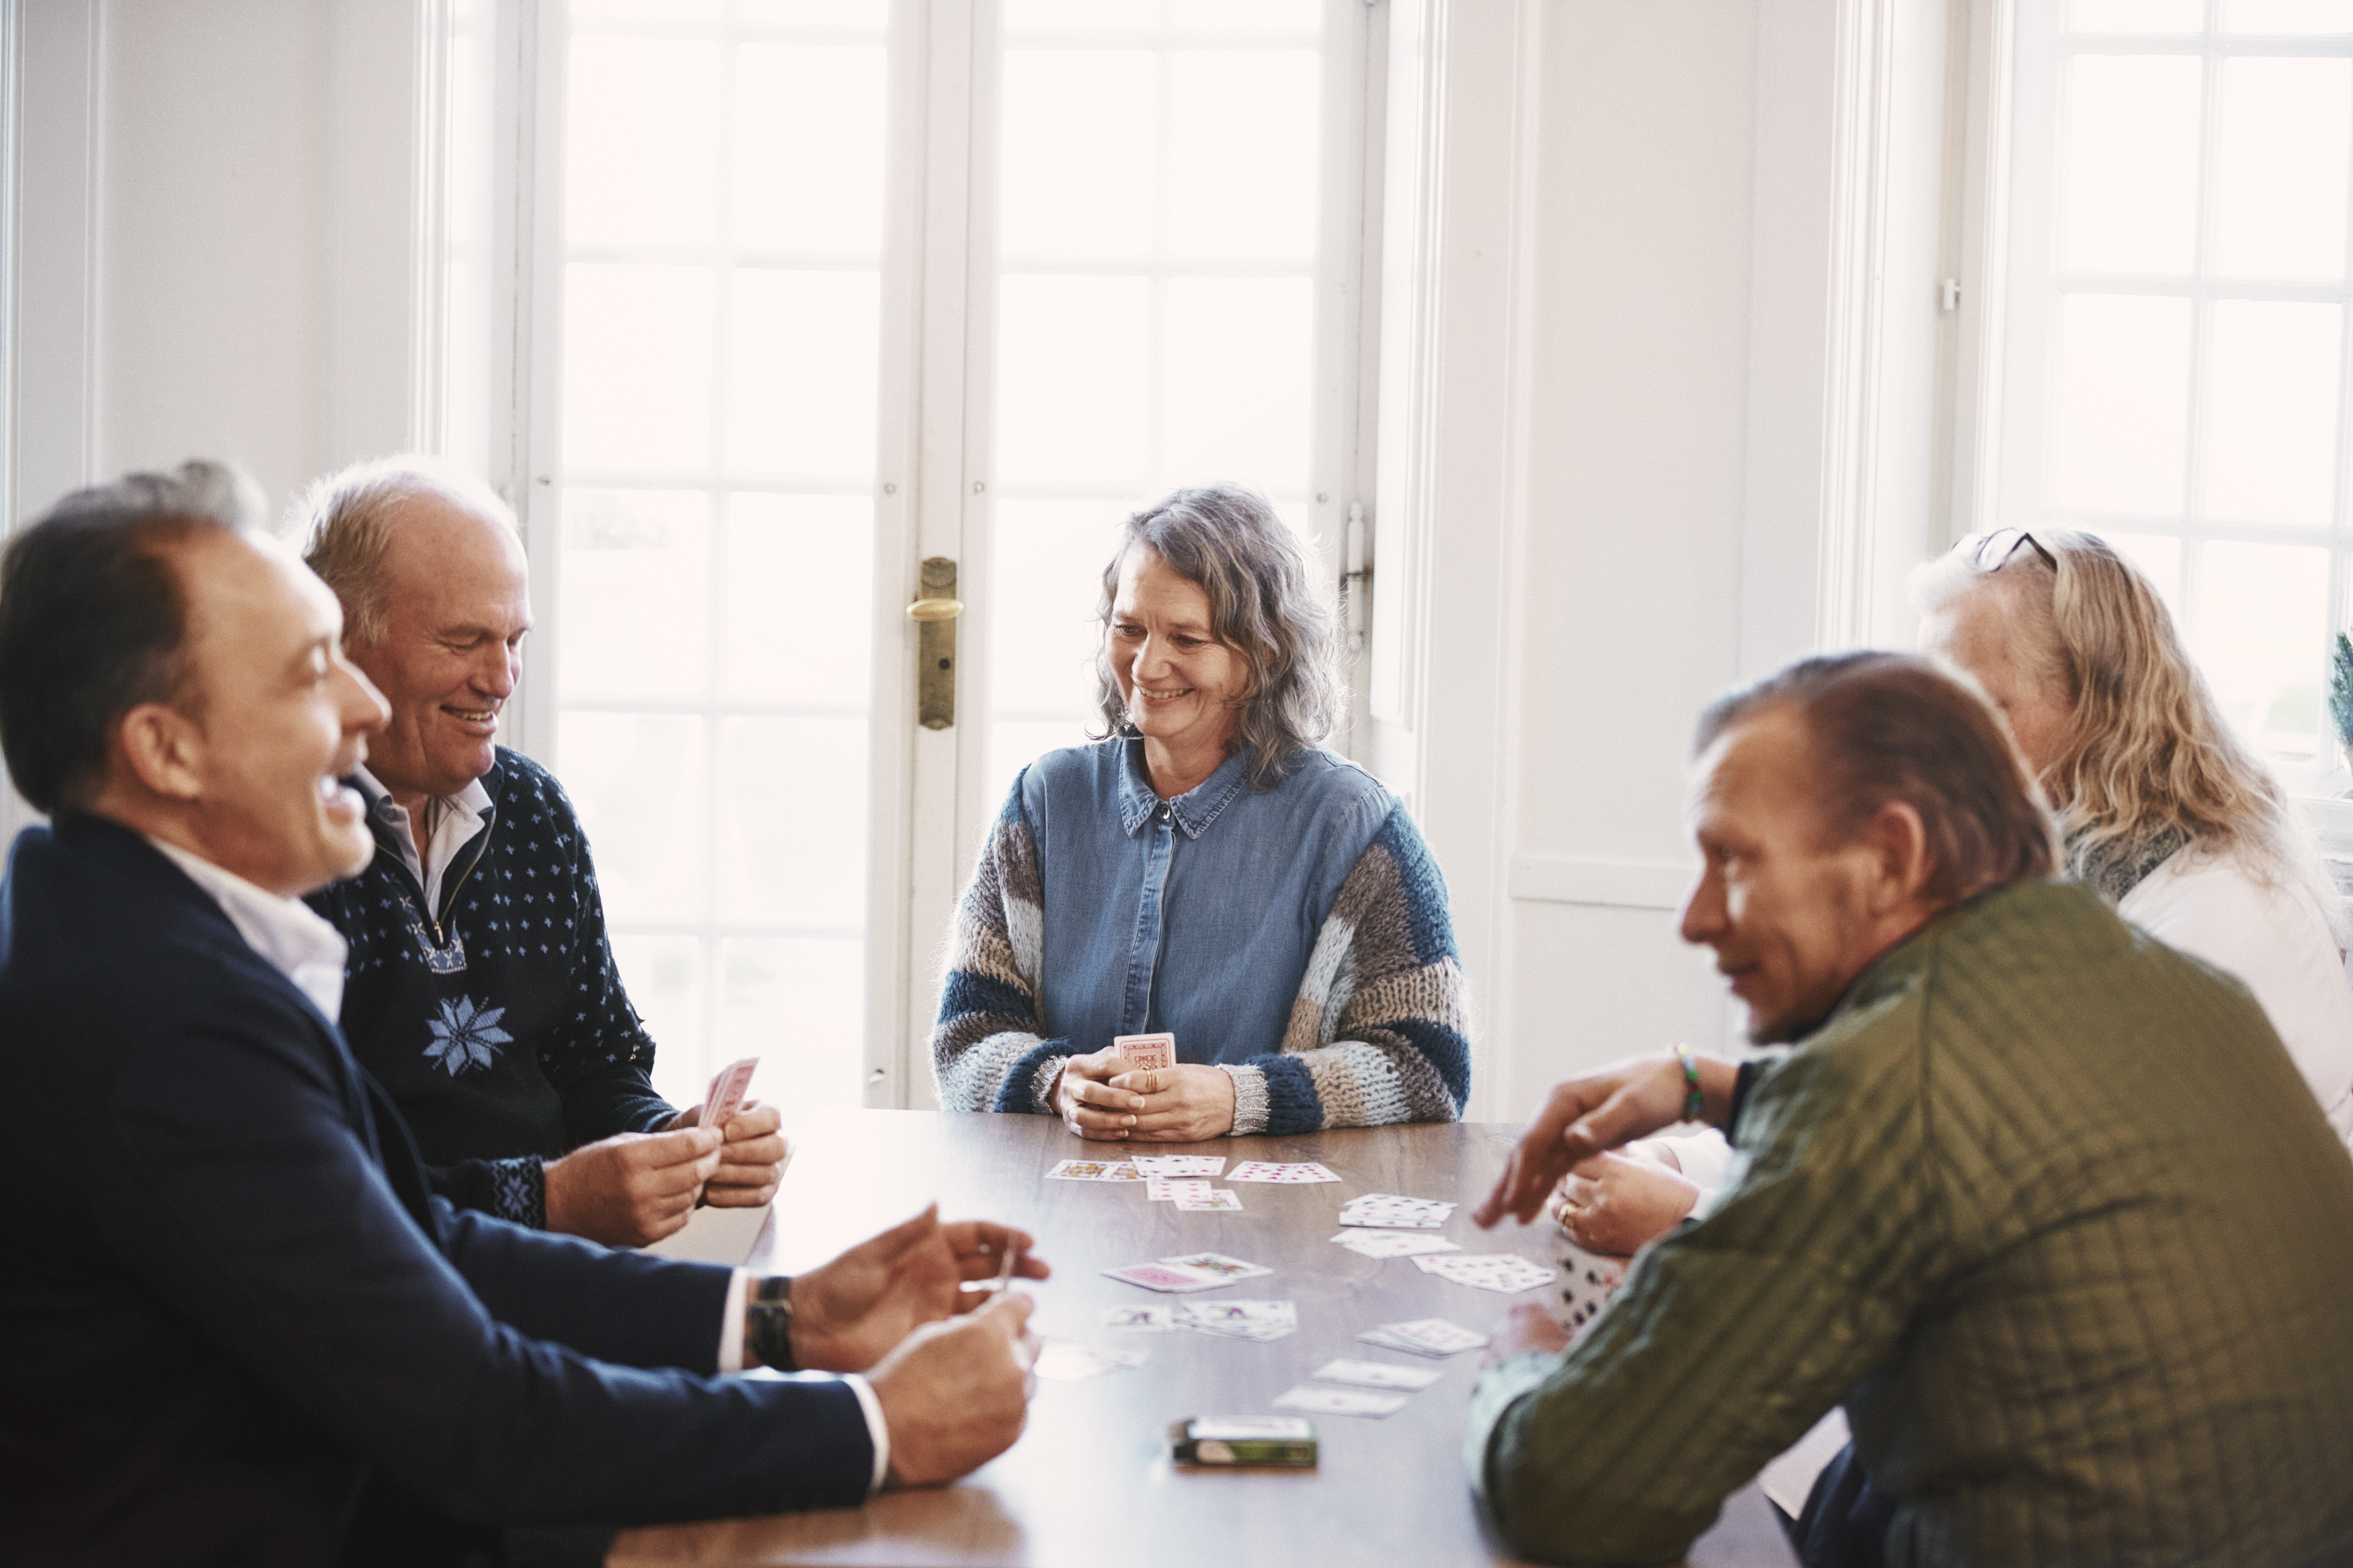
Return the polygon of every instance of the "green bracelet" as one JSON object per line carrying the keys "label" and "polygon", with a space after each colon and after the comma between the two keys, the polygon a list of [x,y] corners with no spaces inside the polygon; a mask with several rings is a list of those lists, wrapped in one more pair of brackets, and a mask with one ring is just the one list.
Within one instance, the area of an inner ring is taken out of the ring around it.
{"label": "green bracelet", "polygon": [[1675,1054],[1682,1067],[1687,1086],[1687,1093],[1683,1114],[1686,1121],[1697,1121],[1704,1120],[1704,1101],[1696,1060],[1687,1044],[1679,1044],[1675,1048]]}

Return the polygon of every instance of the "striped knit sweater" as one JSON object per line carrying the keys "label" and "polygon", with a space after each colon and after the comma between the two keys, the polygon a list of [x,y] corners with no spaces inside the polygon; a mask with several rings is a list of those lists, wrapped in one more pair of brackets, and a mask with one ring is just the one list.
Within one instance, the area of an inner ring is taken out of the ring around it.
{"label": "striped knit sweater", "polygon": [[[1237,1135],[1460,1119],[1469,1089],[1469,1000],[1438,868],[1403,805],[1392,804],[1322,920],[1278,1050],[1219,1066],[1235,1079]],[[948,1110],[1050,1112],[1050,1096],[1065,1060],[1110,1045],[1046,1037],[1041,1005],[1045,892],[1038,851],[1018,784],[987,842],[959,910],[932,1047],[940,1100]]]}

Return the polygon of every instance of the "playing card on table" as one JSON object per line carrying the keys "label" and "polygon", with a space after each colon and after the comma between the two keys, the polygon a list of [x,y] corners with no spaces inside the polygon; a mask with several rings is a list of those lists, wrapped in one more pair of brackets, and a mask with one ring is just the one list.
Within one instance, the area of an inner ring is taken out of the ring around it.
{"label": "playing card on table", "polygon": [[1065,1381],[1077,1381],[1113,1370],[1127,1370],[1142,1364],[1149,1357],[1146,1352],[1103,1347],[1077,1341],[1048,1340],[1032,1365],[1038,1376]]}
{"label": "playing card on table", "polygon": [[1237,1165],[1226,1179],[1235,1183],[1306,1184],[1339,1182],[1342,1178],[1319,1163],[1271,1163],[1251,1161]]}
{"label": "playing card on table", "polygon": [[1176,1194],[1170,1199],[1175,1209],[1187,1212],[1219,1211],[1240,1211],[1244,1206],[1236,1194],[1229,1189],[1214,1189],[1204,1192]]}
{"label": "playing card on table", "polygon": [[1358,1335],[1358,1339],[1432,1357],[1442,1357],[1484,1346],[1489,1338],[1440,1318],[1386,1324]]}
{"label": "playing card on table", "polygon": [[1353,1198],[1339,1211],[1339,1223],[1345,1226],[1425,1229],[1441,1228],[1450,1220],[1456,1205],[1451,1201],[1419,1199],[1394,1194],[1374,1194]]}
{"label": "playing card on table", "polygon": [[1046,1173],[1047,1179],[1086,1181],[1127,1181],[1139,1179],[1131,1163],[1082,1160],[1066,1160],[1060,1162]]}
{"label": "playing card on table", "polygon": [[1300,1384],[1279,1396],[1272,1402],[1279,1407],[1320,1413],[1380,1418],[1394,1413],[1407,1403],[1407,1395]]}
{"label": "playing card on table", "polygon": [[1180,1293],[1214,1289],[1232,1282],[1231,1279],[1224,1274],[1163,1263],[1146,1263],[1102,1270],[1108,1277],[1156,1291]]}
{"label": "playing card on table", "polygon": [[1223,1281],[1233,1281],[1272,1274],[1272,1268],[1225,1255],[1205,1251],[1159,1259],[1161,1263],[1175,1268],[1186,1268],[1214,1275]]}
{"label": "playing card on table", "polygon": [[1135,1156],[1130,1162],[1141,1175],[1150,1178],[1218,1177],[1223,1171],[1227,1160],[1222,1156],[1189,1155],[1162,1155],[1158,1156]]}
{"label": "playing card on table", "polygon": [[708,1089],[698,1123],[705,1127],[723,1127],[740,1109],[758,1063],[758,1058],[747,1058],[730,1064],[714,1076]]}
{"label": "playing card on table", "polygon": [[1207,1178],[1179,1179],[1153,1177],[1146,1179],[1146,1197],[1153,1201],[1171,1201],[1182,1198],[1205,1198],[1211,1193],[1211,1182]]}
{"label": "playing card on table", "polygon": [[1180,1328],[1176,1309],[1152,1305],[1114,1306],[1106,1310],[1103,1320],[1104,1328],[1143,1332],[1169,1332]]}
{"label": "playing card on table", "polygon": [[1462,1284],[1504,1294],[1515,1294],[1551,1282],[1552,1272],[1515,1254],[1474,1255],[1455,1254],[1415,1258],[1417,1268]]}
{"label": "playing card on table", "polygon": [[1442,1373],[1434,1371],[1359,1360],[1339,1359],[1325,1363],[1309,1375],[1316,1381],[1397,1392],[1414,1392],[1438,1382]]}
{"label": "playing card on table", "polygon": [[1115,1037],[1113,1044],[1114,1052],[1128,1063],[1132,1070],[1166,1070],[1175,1065],[1175,1037],[1172,1032]]}
{"label": "playing card on table", "polygon": [[1359,1255],[1374,1258],[1384,1258],[1459,1251],[1460,1244],[1434,1236],[1400,1231],[1369,1230],[1345,1230],[1328,1239]]}
{"label": "playing card on table", "polygon": [[1187,1303],[1182,1310],[1182,1325],[1203,1332],[1264,1342],[1281,1338],[1297,1331],[1296,1304],[1291,1301],[1254,1300],[1221,1300]]}

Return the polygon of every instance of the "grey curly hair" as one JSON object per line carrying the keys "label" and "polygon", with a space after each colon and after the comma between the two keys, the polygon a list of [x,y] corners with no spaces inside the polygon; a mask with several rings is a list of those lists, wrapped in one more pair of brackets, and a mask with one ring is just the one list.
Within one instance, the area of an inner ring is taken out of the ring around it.
{"label": "grey curly hair", "polygon": [[[1124,560],[1134,546],[1152,551],[1179,575],[1201,587],[1209,600],[1213,636],[1243,658],[1249,676],[1230,751],[1249,753],[1248,774],[1252,789],[1269,791],[1285,779],[1298,752],[1317,746],[1336,726],[1346,710],[1334,614],[1326,596],[1316,590],[1305,554],[1290,529],[1261,496],[1238,485],[1221,483],[1176,490],[1125,520],[1119,544],[1103,570],[1097,616],[1107,633]],[[1131,733],[1124,698],[1104,647],[1099,642],[1095,668],[1104,737]]]}

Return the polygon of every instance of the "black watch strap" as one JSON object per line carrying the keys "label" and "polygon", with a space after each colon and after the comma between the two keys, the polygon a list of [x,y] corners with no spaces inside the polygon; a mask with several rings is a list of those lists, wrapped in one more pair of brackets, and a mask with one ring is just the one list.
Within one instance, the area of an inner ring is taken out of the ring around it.
{"label": "black watch strap", "polygon": [[758,1281],[746,1295],[746,1343],[760,1363],[776,1371],[791,1372],[799,1370],[793,1355],[791,1342],[792,1306],[790,1297],[791,1277],[768,1275]]}

